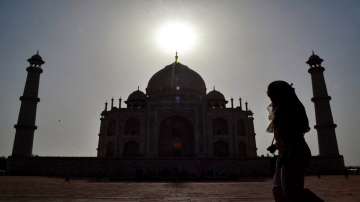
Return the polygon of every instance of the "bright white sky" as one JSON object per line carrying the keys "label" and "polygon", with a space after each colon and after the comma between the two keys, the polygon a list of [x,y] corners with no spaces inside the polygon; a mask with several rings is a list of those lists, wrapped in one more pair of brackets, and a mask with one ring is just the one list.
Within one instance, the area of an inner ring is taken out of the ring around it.
{"label": "bright white sky", "polygon": [[[0,59],[1,63],[0,86],[0,155],[6,156],[11,153],[15,130],[13,126],[16,122],[20,104],[19,98],[23,90],[26,74],[27,59],[38,49],[46,61],[41,79],[37,121],[39,127],[36,133],[34,143],[34,154],[60,156],[95,156],[100,122],[99,115],[106,100],[121,97],[125,99],[138,86],[144,90],[150,77],[157,71],[174,61],[174,49],[179,49],[179,60],[199,73],[205,81],[209,90],[215,85],[228,99],[241,97],[249,102],[249,107],[255,112],[255,126],[258,154],[265,154],[265,148],[271,141],[271,135],[266,134],[267,118],[266,107],[269,103],[266,93],[266,87],[271,81],[281,79],[294,83],[298,95],[306,107],[311,124],[314,125],[314,108],[310,100],[312,96],[310,77],[305,62],[313,49],[324,59],[325,73],[329,94],[333,97],[331,104],[335,121],[338,125],[337,134],[339,147],[348,165],[360,165],[360,134],[360,119],[358,105],[360,101],[360,70],[358,64],[360,48],[360,2],[355,0],[339,1],[320,0],[316,1],[287,1],[283,0],[265,1],[250,0],[246,1],[162,1],[158,0],[138,1],[96,1],[92,0],[74,1],[39,0],[27,1],[0,1]],[[178,40],[167,39],[159,43],[158,37],[163,27],[174,26],[169,22],[176,22],[185,33],[180,34],[176,32],[170,35]],[[318,154],[316,133],[314,129],[306,136],[313,153]],[[187,36],[188,40],[183,41],[180,37]]]}
{"label": "bright white sky", "polygon": [[159,49],[160,49],[166,54],[177,52],[184,54],[190,55],[192,51],[196,51],[196,44],[198,41],[197,34],[197,30],[189,23],[179,21],[175,20],[170,20],[166,22],[163,22],[160,26],[155,28],[154,40],[156,40]]}

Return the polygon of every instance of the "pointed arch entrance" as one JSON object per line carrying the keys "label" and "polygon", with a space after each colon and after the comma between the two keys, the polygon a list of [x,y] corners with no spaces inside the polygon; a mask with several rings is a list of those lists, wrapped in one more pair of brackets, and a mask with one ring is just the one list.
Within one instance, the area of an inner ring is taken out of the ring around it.
{"label": "pointed arch entrance", "polygon": [[194,132],[192,123],[187,119],[183,117],[179,116],[173,116],[168,118],[167,118],[160,123],[159,133],[159,146],[158,150],[159,152],[159,156],[166,157],[190,157],[194,155],[194,145],[195,147],[194,138]]}

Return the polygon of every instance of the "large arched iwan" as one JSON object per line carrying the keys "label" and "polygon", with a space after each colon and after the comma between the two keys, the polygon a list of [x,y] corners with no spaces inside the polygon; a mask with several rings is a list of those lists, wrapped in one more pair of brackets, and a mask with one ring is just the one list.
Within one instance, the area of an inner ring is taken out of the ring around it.
{"label": "large arched iwan", "polygon": [[194,156],[194,149],[195,145],[194,131],[192,123],[187,119],[183,117],[179,116],[172,116],[165,119],[160,123],[159,134],[159,146],[158,150],[159,152],[159,156],[166,157],[190,157]]}

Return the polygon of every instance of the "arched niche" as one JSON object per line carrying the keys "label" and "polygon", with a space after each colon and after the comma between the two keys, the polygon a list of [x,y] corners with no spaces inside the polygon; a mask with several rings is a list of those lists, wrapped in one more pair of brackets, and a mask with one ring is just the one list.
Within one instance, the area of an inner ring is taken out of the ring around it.
{"label": "arched niche", "polygon": [[220,140],[215,142],[213,147],[214,151],[214,156],[219,157],[228,157],[229,155],[229,148],[228,143],[227,143],[224,141]]}
{"label": "arched niche", "polygon": [[212,122],[213,130],[213,135],[217,136],[220,135],[227,135],[228,133],[228,125],[227,120],[226,120],[222,118],[217,118],[213,119],[213,124]]}
{"label": "arched niche", "polygon": [[130,118],[126,120],[124,128],[124,135],[129,136],[136,136],[140,134],[140,123],[139,119],[135,118]]}
{"label": "arched niche", "polygon": [[239,142],[239,157],[243,159],[247,158],[247,151],[246,144],[243,142]]}
{"label": "arched niche", "polygon": [[187,119],[183,117],[179,116],[172,116],[165,119],[160,123],[159,134],[159,142],[158,146],[159,156],[166,157],[189,157],[194,156],[194,149],[195,145],[194,141],[194,131],[192,123]]}
{"label": "arched niche", "polygon": [[106,145],[106,152],[105,156],[108,158],[110,158],[114,157],[114,146],[113,142],[108,142]]}
{"label": "arched niche", "polygon": [[123,156],[125,157],[129,157],[138,156],[140,152],[139,149],[139,144],[135,141],[129,141],[125,143],[123,149]]}

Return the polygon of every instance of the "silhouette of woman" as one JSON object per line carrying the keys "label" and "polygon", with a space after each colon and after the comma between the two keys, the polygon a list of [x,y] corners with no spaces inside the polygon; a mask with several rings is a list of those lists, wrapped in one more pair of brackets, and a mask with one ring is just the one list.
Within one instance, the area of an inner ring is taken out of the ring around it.
{"label": "silhouette of woman", "polygon": [[279,156],[276,162],[276,167],[273,182],[273,193],[276,202],[303,202],[304,184],[304,173],[311,156],[310,150],[304,139],[304,134],[310,130],[307,116],[304,107],[296,95],[294,88],[291,85],[284,81],[273,81],[268,87],[267,93],[271,101],[270,107],[269,105],[271,122],[267,130],[274,133],[274,137],[276,142],[275,146],[278,151]]}

